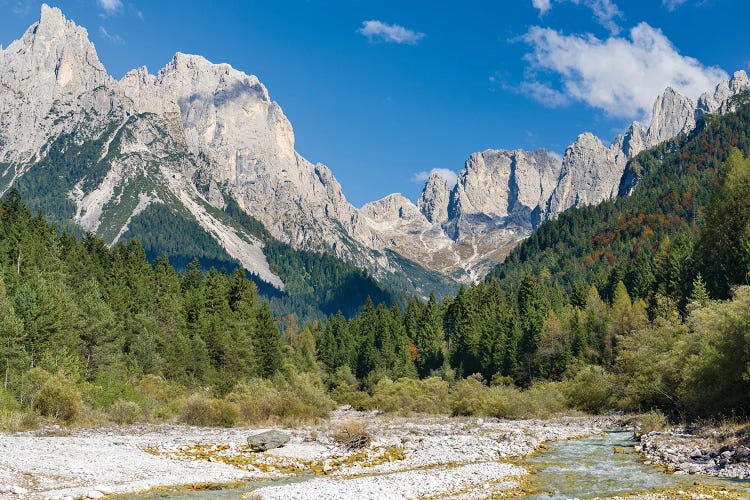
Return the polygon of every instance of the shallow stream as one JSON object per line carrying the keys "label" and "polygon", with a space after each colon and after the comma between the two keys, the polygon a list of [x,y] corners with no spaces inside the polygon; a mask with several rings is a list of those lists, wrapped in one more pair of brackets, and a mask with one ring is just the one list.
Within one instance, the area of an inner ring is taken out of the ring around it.
{"label": "shallow stream", "polygon": [[600,436],[550,443],[549,450],[532,456],[518,463],[533,472],[531,484],[534,489],[545,492],[525,498],[530,500],[605,497],[665,488],[691,488],[697,482],[712,486],[719,486],[747,492],[750,499],[750,482],[702,476],[672,474],[663,472],[661,468],[642,464],[634,447],[632,432],[616,431]]}
{"label": "shallow stream", "polygon": [[[526,468],[531,472],[531,488],[539,493],[523,497],[529,500],[554,500],[558,499],[606,497],[666,488],[690,488],[699,483],[710,486],[717,486],[744,492],[750,497],[750,481],[742,481],[700,476],[681,475],[665,473],[659,467],[642,464],[634,447],[632,432],[612,431],[603,435],[550,443],[547,450],[514,462]],[[167,498],[175,500],[216,499],[240,498],[243,494],[265,486],[303,482],[317,477],[311,474],[282,480],[255,482],[243,488],[208,491],[175,492],[153,491],[138,498]]]}

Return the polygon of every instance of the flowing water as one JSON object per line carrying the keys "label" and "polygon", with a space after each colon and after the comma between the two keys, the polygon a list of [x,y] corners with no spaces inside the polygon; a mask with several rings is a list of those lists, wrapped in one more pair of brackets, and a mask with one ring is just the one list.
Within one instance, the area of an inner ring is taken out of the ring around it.
{"label": "flowing water", "polygon": [[[750,482],[709,477],[669,474],[662,471],[659,467],[644,465],[635,451],[632,432],[614,431],[604,435],[550,443],[549,449],[515,462],[533,472],[530,483],[534,491],[542,492],[524,498],[528,500],[554,500],[559,499],[605,497],[665,488],[691,488],[698,482],[710,486],[719,486],[746,493],[750,499]],[[264,486],[303,482],[317,477],[310,474],[282,480],[252,483],[244,488],[193,492],[173,492],[157,491],[138,496],[140,498],[168,498],[174,500],[221,499],[240,498],[242,494]]]}
{"label": "flowing water", "polygon": [[664,488],[688,488],[698,482],[711,486],[720,486],[747,492],[750,498],[750,481],[740,481],[702,476],[668,474],[655,466],[643,465],[633,447],[635,443],[631,432],[618,431],[599,436],[551,443],[549,451],[537,454],[520,462],[536,472],[532,477],[532,486],[538,491],[545,492],[525,498],[530,500],[604,497]]}

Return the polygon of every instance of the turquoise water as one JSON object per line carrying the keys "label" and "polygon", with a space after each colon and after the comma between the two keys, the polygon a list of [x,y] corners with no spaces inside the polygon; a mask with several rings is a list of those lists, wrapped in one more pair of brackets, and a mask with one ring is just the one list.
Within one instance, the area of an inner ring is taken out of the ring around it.
{"label": "turquoise water", "polygon": [[[523,461],[521,465],[526,464],[538,472],[533,477],[532,484],[546,493],[525,497],[531,500],[604,497],[660,488],[675,488],[692,486],[697,482],[709,485],[722,486],[747,492],[750,499],[750,482],[690,475],[676,475],[663,472],[659,467],[643,465],[633,447],[635,443],[631,432],[610,432],[605,435],[567,441],[551,443],[549,451],[535,455]],[[614,453],[616,448],[622,453]]]}

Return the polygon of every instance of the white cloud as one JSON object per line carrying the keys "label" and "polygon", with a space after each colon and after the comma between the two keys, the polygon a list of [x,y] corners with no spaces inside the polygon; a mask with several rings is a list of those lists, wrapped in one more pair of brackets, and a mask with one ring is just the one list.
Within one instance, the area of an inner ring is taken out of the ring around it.
{"label": "white cloud", "polygon": [[532,0],[532,5],[533,3],[534,8],[538,9],[541,15],[545,14],[548,10],[550,10],[552,6],[551,4],[551,0]]}
{"label": "white cloud", "polygon": [[371,41],[381,41],[400,44],[408,44],[413,45],[426,36],[425,34],[413,31],[399,25],[393,24],[390,25],[377,20],[369,20],[363,22],[361,28],[357,31],[365,36]]}
{"label": "white cloud", "polygon": [[109,33],[103,26],[99,26],[99,31],[102,37],[118,45],[124,44],[124,40],[118,35]]}
{"label": "white cloud", "polygon": [[[598,23],[614,34],[620,33],[620,28],[615,21],[616,18],[622,17],[622,13],[613,0],[532,0],[532,5],[539,10],[540,15],[543,15],[552,8],[553,2],[556,3],[570,2],[576,5],[582,5],[590,9]],[[665,1],[686,1],[684,0],[662,0]]]}
{"label": "white cloud", "polygon": [[[706,67],[694,58],[681,55],[661,31],[643,22],[630,30],[630,38],[616,37],[601,40],[591,35],[564,35],[552,29],[532,27],[522,39],[532,47],[533,51],[524,57],[530,63],[526,79],[519,88],[531,97],[551,106],[559,106],[568,101],[581,101],[617,117],[642,118],[650,113],[654,99],[669,86],[694,99],[702,93],[711,89],[720,81],[727,78],[727,74],[719,67]],[[539,80],[542,75],[552,75],[557,84]]]}
{"label": "white cloud", "polygon": [[118,11],[122,9],[123,5],[121,0],[97,0],[97,2],[101,8],[102,8],[108,13],[113,13]]}
{"label": "white cloud", "polygon": [[547,151],[548,155],[554,158],[558,163],[562,163],[563,156],[560,154],[556,152],[552,151]]}
{"label": "white cloud", "polygon": [[428,180],[430,176],[434,173],[436,173],[446,181],[450,187],[454,186],[457,181],[457,173],[449,169],[445,168],[435,168],[430,171],[422,171],[414,174],[412,178],[412,182],[418,183],[422,183]]}
{"label": "white cloud", "polygon": [[669,11],[673,11],[679,6],[686,2],[688,0],[662,0],[662,2],[663,6],[667,8]]}

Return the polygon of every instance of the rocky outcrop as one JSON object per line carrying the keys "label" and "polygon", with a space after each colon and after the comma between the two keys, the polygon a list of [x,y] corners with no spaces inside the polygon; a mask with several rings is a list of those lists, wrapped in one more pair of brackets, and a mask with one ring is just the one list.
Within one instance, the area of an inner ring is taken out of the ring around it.
{"label": "rocky outcrop", "polygon": [[724,113],[732,111],[731,98],[743,92],[750,90],[750,80],[743,69],[734,73],[730,80],[719,83],[712,94],[707,92],[701,95],[698,100],[697,109],[697,116],[707,113]]}
{"label": "rocky outcrop", "polygon": [[0,53],[0,162],[18,164],[43,156],[42,149],[50,139],[72,130],[88,111],[88,121],[95,126],[118,106],[110,90],[114,81],[107,73],[100,61],[86,30],[65,19],[60,10],[43,4],[39,21],[30,27],[19,40],[13,42]]}
{"label": "rocky outcrop", "polygon": [[691,99],[680,94],[669,86],[661,96],[657,98],[653,106],[651,123],[647,135],[646,146],[651,147],[670,139],[680,134],[692,131],[696,124],[695,119],[696,105]]}
{"label": "rocky outcrop", "polygon": [[481,153],[475,153],[470,156],[458,178],[458,183],[451,194],[450,213],[451,218],[472,214],[484,214],[491,217],[504,218],[519,212],[524,213],[542,209],[555,186],[560,173],[561,163],[553,156],[543,150],[528,152],[521,150],[510,151],[496,150],[487,150]]}
{"label": "rocky outcrop", "polygon": [[450,199],[451,188],[448,183],[440,174],[433,172],[429,177],[425,185],[418,201],[417,206],[421,212],[430,223],[439,224],[448,220],[448,207]]}

